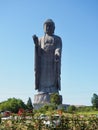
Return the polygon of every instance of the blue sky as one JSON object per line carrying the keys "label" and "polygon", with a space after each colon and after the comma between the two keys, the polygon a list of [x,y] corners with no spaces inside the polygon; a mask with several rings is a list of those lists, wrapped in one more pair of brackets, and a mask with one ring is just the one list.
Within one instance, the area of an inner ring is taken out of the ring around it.
{"label": "blue sky", "polygon": [[6,100],[11,97],[21,98],[24,102],[28,102],[27,101],[30,96],[33,102],[34,94],[38,93],[34,88],[34,44],[32,39],[32,35],[35,34],[39,37],[44,36],[43,28],[43,24],[46,19],[51,18],[55,23],[56,27],[55,34],[61,36],[63,44],[62,57],[61,89],[60,93],[63,97],[63,103],[67,104],[80,105],[91,105],[91,98],[94,93],[98,94],[98,1],[96,0],[46,0],[40,0],[42,1],[36,0],[1,0],[0,3],[0,102]]}

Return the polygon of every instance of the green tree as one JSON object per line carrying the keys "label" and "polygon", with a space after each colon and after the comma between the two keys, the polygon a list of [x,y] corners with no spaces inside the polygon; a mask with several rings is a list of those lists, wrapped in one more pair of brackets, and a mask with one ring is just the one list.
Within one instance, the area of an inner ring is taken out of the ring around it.
{"label": "green tree", "polygon": [[94,108],[98,109],[98,95],[94,93],[92,98],[91,101]]}
{"label": "green tree", "polygon": [[72,105],[68,107],[68,112],[72,112],[76,111],[76,107],[73,105]]}
{"label": "green tree", "polygon": [[57,109],[57,105],[53,104],[46,104],[44,105],[36,111],[42,113],[44,113],[44,115],[47,111],[52,112],[54,112],[52,111]]}
{"label": "green tree", "polygon": [[61,103],[61,98],[59,94],[58,93],[54,93],[50,95],[50,103],[57,104],[55,105],[60,105]]}
{"label": "green tree", "polygon": [[32,110],[33,108],[32,102],[30,96],[27,102],[27,108]]}
{"label": "green tree", "polygon": [[24,103],[21,99],[11,98],[8,99],[8,100],[1,103],[0,106],[0,110],[5,111],[6,110],[10,111],[14,113],[17,113],[20,107],[21,108],[26,109],[26,105]]}

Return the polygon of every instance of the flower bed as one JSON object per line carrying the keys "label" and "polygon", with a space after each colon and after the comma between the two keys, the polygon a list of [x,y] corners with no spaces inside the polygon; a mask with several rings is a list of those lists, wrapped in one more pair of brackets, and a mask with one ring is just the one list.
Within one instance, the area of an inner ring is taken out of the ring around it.
{"label": "flower bed", "polygon": [[56,119],[57,118],[53,118],[55,117],[51,115],[52,116],[47,116],[47,118],[43,119],[38,118],[40,117],[30,116],[31,115],[27,116],[12,116],[12,118],[11,119],[1,120],[0,126],[0,130],[98,130],[98,117],[95,115],[88,116],[80,115],[74,115],[76,114],[70,115],[65,115],[67,114],[63,115]]}

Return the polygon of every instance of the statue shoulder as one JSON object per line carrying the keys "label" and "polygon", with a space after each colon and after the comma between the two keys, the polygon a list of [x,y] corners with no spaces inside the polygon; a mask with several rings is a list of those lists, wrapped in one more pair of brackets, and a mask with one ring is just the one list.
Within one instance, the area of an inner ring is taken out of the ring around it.
{"label": "statue shoulder", "polygon": [[44,41],[44,36],[43,36],[39,38],[39,41],[40,43]]}
{"label": "statue shoulder", "polygon": [[54,40],[57,46],[61,47],[62,49],[62,41],[61,37],[60,37],[56,35],[54,35]]}
{"label": "statue shoulder", "polygon": [[57,41],[62,43],[62,40],[60,36],[54,35],[54,39]]}

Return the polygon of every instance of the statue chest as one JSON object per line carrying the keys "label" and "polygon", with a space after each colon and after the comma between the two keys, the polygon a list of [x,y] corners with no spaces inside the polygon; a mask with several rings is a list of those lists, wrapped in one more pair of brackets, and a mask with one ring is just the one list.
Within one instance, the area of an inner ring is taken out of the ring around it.
{"label": "statue chest", "polygon": [[47,37],[49,38],[44,38],[41,43],[41,48],[45,53],[50,54],[54,52],[55,48],[54,38],[52,37]]}

